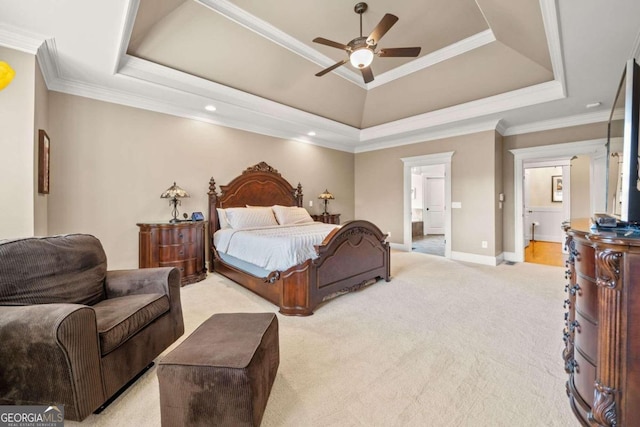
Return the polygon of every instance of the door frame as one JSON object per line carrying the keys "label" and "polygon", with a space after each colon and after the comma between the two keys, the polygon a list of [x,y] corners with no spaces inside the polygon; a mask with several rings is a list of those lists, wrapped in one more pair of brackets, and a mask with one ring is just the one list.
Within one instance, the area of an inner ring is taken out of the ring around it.
{"label": "door frame", "polygon": [[[515,245],[513,253],[504,252],[504,259],[508,261],[523,262],[524,256],[523,185],[524,161],[560,159],[569,159],[575,155],[590,155],[592,164],[590,176],[591,190],[591,213],[598,207],[602,205],[602,201],[595,199],[595,194],[605,194],[605,191],[594,191],[595,187],[606,186],[606,175],[602,177],[594,176],[594,162],[606,162],[606,138],[526,148],[509,150],[514,156],[514,231]],[[597,168],[602,171],[607,168]]]}
{"label": "door frame", "polygon": [[403,178],[403,200],[404,204],[403,239],[403,244],[401,249],[408,252],[411,251],[412,240],[411,231],[411,169],[417,167],[444,164],[445,168],[445,252],[445,258],[451,258],[451,230],[452,226],[451,221],[451,162],[454,151],[411,157],[401,158],[404,165]]}

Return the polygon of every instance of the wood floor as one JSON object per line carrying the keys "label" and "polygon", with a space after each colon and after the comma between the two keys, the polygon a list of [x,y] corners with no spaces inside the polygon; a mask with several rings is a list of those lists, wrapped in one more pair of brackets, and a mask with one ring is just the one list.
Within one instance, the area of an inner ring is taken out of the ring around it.
{"label": "wood floor", "polygon": [[528,247],[525,248],[525,262],[556,266],[564,266],[565,261],[565,257],[562,253],[562,244],[558,243],[541,241],[531,241]]}

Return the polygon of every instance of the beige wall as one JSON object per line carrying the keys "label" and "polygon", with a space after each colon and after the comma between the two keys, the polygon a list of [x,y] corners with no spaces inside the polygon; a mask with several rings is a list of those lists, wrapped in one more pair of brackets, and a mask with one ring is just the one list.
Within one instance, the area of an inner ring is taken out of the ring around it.
{"label": "beige wall", "polygon": [[552,183],[552,176],[562,175],[562,167],[559,166],[555,167],[551,167],[533,168],[527,169],[529,182],[529,207],[544,207],[561,208],[563,204],[556,202],[552,202],[552,193],[551,189]]}
{"label": "beige wall", "polygon": [[[515,238],[514,229],[515,225],[514,188],[514,156],[509,150],[521,148],[526,148],[597,139],[607,137],[607,122],[598,123],[539,132],[535,132],[519,135],[507,136],[503,138],[503,181],[505,196],[503,219],[503,248],[505,252],[515,252]],[[572,198],[574,194],[574,185],[572,181]]]}
{"label": "beige wall", "polygon": [[579,218],[590,218],[592,213],[591,207],[590,186],[590,174],[591,156],[582,155],[571,161],[570,175],[571,177],[571,209],[570,216],[572,219]]}
{"label": "beige wall", "polygon": [[[220,188],[248,167],[265,160],[294,185],[301,181],[305,197],[305,206],[313,213],[320,213],[322,209],[317,196],[327,187],[337,199],[330,201],[329,212],[341,214],[342,222],[354,218],[354,154],[241,131],[200,122],[59,93],[52,91],[49,95],[49,132],[52,142],[51,167],[51,192],[49,198],[49,234],[85,232],[96,235],[102,242],[108,255],[109,269],[138,267],[138,229],[135,223],[170,220],[170,208],[167,201],[158,196],[175,181],[192,195],[190,199],[183,199],[179,212],[207,211],[208,179],[213,176]],[[313,200],[314,206],[309,209],[308,200]]]}
{"label": "beige wall", "polygon": [[[356,217],[369,220],[376,224],[385,232],[391,232],[390,242],[403,244],[403,222],[404,165],[401,158],[419,156],[454,151],[451,168],[452,194],[452,201],[462,203],[462,209],[452,209],[452,251],[492,256],[496,253],[496,232],[497,186],[495,177],[497,141],[494,130],[480,133],[355,154],[355,211]],[[488,248],[482,249],[480,244],[483,240],[488,242]]]}
{"label": "beige wall", "polygon": [[48,235],[48,219],[47,217],[48,195],[38,193],[38,170],[39,148],[39,138],[38,130],[43,129],[48,133],[48,90],[39,66],[35,66],[35,97],[34,120],[34,179],[34,235],[39,236],[43,236]]}
{"label": "beige wall", "polygon": [[16,72],[14,79],[4,90],[0,91],[0,153],[0,179],[2,183],[0,193],[3,206],[0,210],[0,239],[30,236],[34,234],[34,142],[34,76],[36,65],[35,56],[6,48],[0,47],[0,60],[7,62]]}

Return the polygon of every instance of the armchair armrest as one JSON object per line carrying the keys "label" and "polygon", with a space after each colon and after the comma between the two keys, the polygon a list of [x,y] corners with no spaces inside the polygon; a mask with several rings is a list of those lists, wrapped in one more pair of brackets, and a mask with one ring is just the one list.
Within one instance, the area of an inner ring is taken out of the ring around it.
{"label": "armchair armrest", "polygon": [[172,267],[162,267],[158,268],[149,268],[125,270],[119,270],[107,271],[105,283],[106,299],[136,294],[155,293],[167,295],[169,299],[173,330],[176,339],[184,333],[184,326],[182,312],[180,294],[181,280],[180,270]]}
{"label": "armchair armrest", "polygon": [[25,306],[0,306],[0,390],[0,401],[4,404],[41,404],[60,403],[65,405],[65,417],[74,420],[82,420],[102,404],[105,399],[100,364],[100,353],[95,312],[91,307],[77,304],[42,304]]}

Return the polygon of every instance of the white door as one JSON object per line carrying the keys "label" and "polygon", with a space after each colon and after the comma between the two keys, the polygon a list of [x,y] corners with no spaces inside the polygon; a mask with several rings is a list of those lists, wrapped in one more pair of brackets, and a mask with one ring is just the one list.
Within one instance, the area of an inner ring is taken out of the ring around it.
{"label": "white door", "polygon": [[427,177],[425,184],[425,194],[424,199],[425,203],[424,222],[424,235],[437,234],[445,234],[445,181],[443,177],[439,178],[435,178]]}

